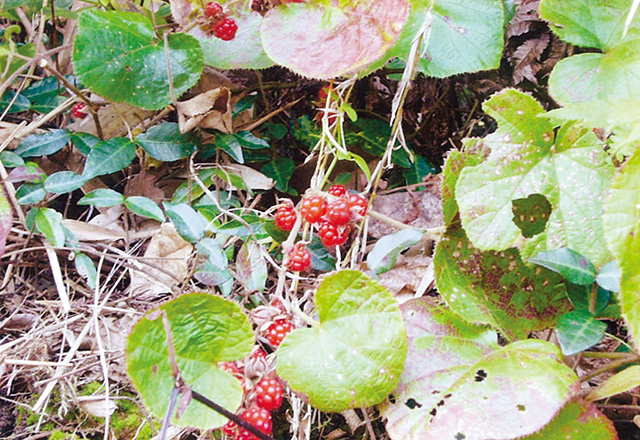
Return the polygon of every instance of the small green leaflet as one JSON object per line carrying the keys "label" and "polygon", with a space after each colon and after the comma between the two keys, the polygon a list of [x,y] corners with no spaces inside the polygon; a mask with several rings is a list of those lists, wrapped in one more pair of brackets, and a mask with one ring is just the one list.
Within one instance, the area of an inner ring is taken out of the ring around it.
{"label": "small green leaflet", "polygon": [[124,203],[125,199],[123,195],[113,190],[100,188],[90,192],[78,201],[78,205],[91,205],[97,207],[109,207],[117,205]]}
{"label": "small green leaflet", "polygon": [[38,232],[42,233],[54,247],[63,247],[65,242],[65,232],[62,223],[62,215],[58,212],[49,208],[37,208],[35,215],[35,226]]}
{"label": "small green leaflet", "polygon": [[132,162],[135,157],[135,144],[126,138],[114,138],[101,142],[92,148],[86,160],[84,169],[82,174],[87,180],[97,176],[109,174],[117,172],[125,168]]}
{"label": "small green leaflet", "polygon": [[601,268],[596,278],[596,282],[604,289],[614,292],[620,292],[620,285],[621,271],[616,260],[613,261],[608,263]]}
{"label": "small green leaflet", "polygon": [[92,259],[83,253],[76,253],[74,260],[76,269],[81,276],[86,280],[88,286],[93,289],[96,287],[97,277],[97,271],[94,263]]}
{"label": "small green leaflet", "polygon": [[201,216],[192,208],[187,203],[176,204],[172,204],[164,202],[163,204],[166,214],[175,226],[178,233],[187,241],[191,243],[196,243],[204,236],[205,230],[205,224]]}
{"label": "small green leaflet", "polygon": [[[254,337],[251,324],[238,305],[217,296],[201,293],[194,293],[181,296],[146,315],[134,328],[127,340],[127,369],[133,383],[151,412],[158,418],[164,417],[175,381],[171,372],[163,314],[168,321],[175,350],[175,360],[180,371],[180,375],[186,384],[231,412],[235,412],[242,402],[243,391],[238,380],[231,374],[218,368],[217,363],[242,359],[248,355],[254,342]],[[180,418],[173,417],[172,424],[183,427],[188,426],[206,430],[220,427],[228,421],[225,417],[192,399]]]}
{"label": "small green leaflet", "polygon": [[422,231],[415,229],[404,229],[381,238],[377,241],[374,247],[367,257],[367,264],[369,268],[378,274],[385,272],[393,268],[397,258],[400,253],[410,247],[420,242],[424,234]]}
{"label": "small green leaflet", "polygon": [[346,270],[330,275],[324,279],[315,296],[317,310],[320,323],[315,327],[295,330],[286,337],[278,349],[277,371],[293,390],[307,396],[311,405],[320,410],[336,412],[351,408],[370,406],[382,402],[394,388],[402,371],[406,354],[406,334],[399,308],[394,298],[385,288],[358,271]]}
{"label": "small green leaflet", "polygon": [[60,171],[49,176],[44,182],[44,186],[45,190],[52,193],[61,194],[68,193],[80,188],[83,186],[87,179],[79,174],[69,171]]}
{"label": "small green leaflet", "polygon": [[166,48],[163,40],[157,37],[154,31],[152,22],[143,14],[120,11],[100,11],[93,8],[82,12],[78,19],[78,31],[74,43],[73,62],[78,78],[93,91],[113,101],[126,103],[151,110],[159,109],[171,103],[171,93],[169,83],[168,62],[170,66],[174,94],[178,97],[195,84],[201,75],[203,67],[202,51],[197,39],[183,33],[173,33],[168,35]]}
{"label": "small green leaflet", "polygon": [[124,201],[125,206],[133,212],[138,215],[156,220],[160,222],[164,222],[165,218],[161,209],[153,200],[143,196],[129,196]]}
{"label": "small green leaflet", "polygon": [[604,335],[607,326],[606,323],[596,320],[591,313],[585,310],[577,310],[565,314],[558,319],[557,332],[558,338],[562,351],[565,356],[573,355],[589,348],[599,343]]}
{"label": "small green leaflet", "polygon": [[24,158],[29,157],[37,157],[49,155],[55,153],[63,148],[70,141],[70,132],[63,129],[53,129],[49,131],[41,134],[32,134],[23,139],[19,146],[13,152]]}
{"label": "small green leaflet", "polygon": [[561,274],[565,279],[571,283],[580,285],[591,284],[596,280],[596,270],[592,263],[587,258],[568,248],[560,248],[554,250],[541,252],[534,256],[528,259],[528,261],[542,266]]}
{"label": "small green leaflet", "polygon": [[136,140],[148,154],[156,159],[167,162],[175,161],[188,156],[197,150],[199,143],[198,138],[192,132],[181,134],[177,123],[166,122],[154,126],[142,134],[136,137]]}

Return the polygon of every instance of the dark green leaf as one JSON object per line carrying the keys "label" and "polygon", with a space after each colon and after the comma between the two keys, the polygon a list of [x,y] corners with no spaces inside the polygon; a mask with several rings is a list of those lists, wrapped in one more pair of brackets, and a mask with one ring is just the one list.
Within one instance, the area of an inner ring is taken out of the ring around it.
{"label": "dark green leaf", "polygon": [[552,207],[548,200],[542,194],[530,194],[529,197],[512,200],[513,222],[521,229],[523,237],[530,238],[541,233],[545,230],[547,222],[552,211]]}
{"label": "dark green leaf", "polygon": [[91,150],[86,160],[83,176],[88,179],[98,176],[117,172],[125,168],[132,162],[135,157],[135,144],[126,138],[113,138],[106,141],[102,141]]}
{"label": "dark green leaf", "polygon": [[157,38],[151,21],[141,14],[121,11],[102,11],[91,9],[83,12],[78,19],[78,30],[74,44],[73,61],[77,76],[91,90],[112,100],[150,109],[159,109],[171,103],[171,96],[169,84],[169,66],[174,93],[177,98],[195,84],[201,75],[203,67],[202,52],[200,45],[196,39],[183,33],[173,33],[168,35],[168,49],[162,39]]}
{"label": "dark green leaf", "polygon": [[608,306],[611,298],[611,292],[598,286],[590,285],[580,285],[572,284],[567,282],[566,285],[568,296],[576,310],[583,310],[590,311],[592,297],[595,293],[594,314],[597,316]]}
{"label": "dark green leaf", "polygon": [[64,228],[62,225],[62,215],[58,212],[49,208],[38,208],[35,215],[35,224],[36,230],[45,236],[54,247],[63,247],[65,242],[65,235]]}
{"label": "dark green leaf", "polygon": [[[243,392],[239,381],[231,374],[218,368],[217,362],[241,360],[250,353],[254,340],[251,324],[239,305],[214,295],[202,293],[193,293],[181,296],[146,315],[134,328],[127,340],[127,369],[133,383],[142,396],[146,405],[157,418],[164,418],[167,409],[170,395],[175,383],[169,359],[167,337],[161,313],[166,314],[175,350],[175,359],[182,378],[193,390],[203,394],[232,413],[241,405]],[[228,422],[226,418],[195,400],[185,402],[184,412],[179,419],[174,416],[172,423],[177,426],[190,426],[205,430],[219,427]]]}
{"label": "dark green leaf", "polygon": [[[54,76],[51,76],[39,81],[34,82],[21,93],[32,102],[31,109],[40,113],[48,113],[64,102],[67,98],[61,95],[66,89],[58,79]],[[67,76],[68,80],[71,76]]]}
{"label": "dark green leaf", "polygon": [[15,100],[9,109],[7,113],[10,114],[16,113],[27,110],[31,107],[31,103],[28,98],[21,94],[16,95],[16,92],[12,90],[7,90],[0,99],[0,113],[4,112],[15,97]]}
{"label": "dark green leaf", "polygon": [[314,234],[312,241],[307,246],[312,258],[311,263],[311,267],[316,270],[323,272],[329,272],[336,269],[336,260],[335,258],[322,243],[318,236]]}
{"label": "dark green leaf", "polygon": [[125,199],[124,205],[134,213],[138,215],[156,220],[160,222],[164,222],[165,218],[161,209],[153,200],[143,196],[130,196]]}
{"label": "dark green leaf", "polygon": [[52,154],[62,149],[70,140],[70,135],[69,131],[62,129],[53,129],[48,132],[40,134],[34,134],[24,138],[18,147],[14,152],[24,158],[29,157],[44,156]]}
{"label": "dark green leaf", "polygon": [[80,188],[84,185],[87,179],[76,173],[69,171],[60,171],[51,175],[45,180],[44,185],[45,190],[52,193],[61,194],[68,193]]}
{"label": "dark green leaf", "polygon": [[249,149],[261,149],[270,148],[270,144],[263,139],[257,137],[248,131],[243,131],[233,134],[243,147]]}
{"label": "dark green leaf", "polygon": [[95,146],[102,141],[97,137],[88,133],[80,132],[76,132],[71,135],[71,139],[74,145],[82,155],[88,156],[91,151]]}
{"label": "dark green leaf", "polygon": [[559,319],[557,327],[558,338],[562,351],[565,356],[569,356],[578,353],[591,347],[599,343],[603,336],[607,327],[605,323],[595,319],[591,313],[585,310],[577,310],[565,314]]}
{"label": "dark green leaf", "polygon": [[82,198],[78,201],[78,205],[91,205],[97,207],[109,207],[117,205],[124,203],[125,199],[123,195],[113,190],[109,189],[97,189],[87,194]]}
{"label": "dark green leaf", "polygon": [[163,204],[166,214],[175,226],[177,231],[183,238],[191,243],[196,243],[204,236],[205,228],[205,224],[202,218],[195,210],[185,203],[177,204],[172,204],[164,202]]}
{"label": "dark green leaf", "polygon": [[181,134],[177,123],[166,122],[154,126],[145,133],[136,137],[136,140],[148,154],[156,159],[167,162],[178,160],[188,156],[197,150],[199,143],[197,136],[190,132],[185,134]]}
{"label": "dark green leaf", "polygon": [[284,242],[289,236],[289,232],[281,229],[276,226],[274,219],[262,219],[262,224],[264,229],[275,242],[280,243]]}
{"label": "dark green leaf", "polygon": [[380,274],[392,269],[395,264],[397,258],[400,253],[410,247],[420,242],[424,234],[423,231],[415,229],[404,229],[383,237],[378,240],[367,257],[367,266],[376,273]]}
{"label": "dark green leaf", "polygon": [[534,256],[528,259],[528,261],[545,267],[558,273],[571,283],[580,285],[587,284],[592,284],[596,278],[596,270],[592,263],[587,258],[568,248],[562,248],[554,250],[541,252]]}
{"label": "dark green leaf", "polygon": [[16,192],[16,197],[19,204],[24,205],[28,204],[37,203],[41,201],[45,198],[46,194],[46,190],[44,188],[43,183],[29,184],[31,183],[24,183]]}
{"label": "dark green leaf", "polygon": [[293,174],[295,167],[295,163],[292,159],[283,157],[278,157],[264,165],[261,169],[262,173],[271,178],[276,182],[275,188],[279,191],[286,192],[289,186],[289,182]]}
{"label": "dark green leaf", "polygon": [[248,110],[253,107],[258,96],[259,95],[248,95],[240,99],[236,104],[233,111],[233,117],[235,118],[236,116],[244,111]]}
{"label": "dark green leaf", "polygon": [[427,176],[437,173],[437,169],[430,164],[426,159],[421,156],[414,156],[414,163],[409,167],[402,169],[402,174],[404,178],[407,185],[412,185],[420,183],[424,181]]}
{"label": "dark green leaf", "polygon": [[238,163],[243,164],[244,162],[241,143],[234,135],[230,134],[222,134],[216,137],[215,145],[220,149],[225,152]]}

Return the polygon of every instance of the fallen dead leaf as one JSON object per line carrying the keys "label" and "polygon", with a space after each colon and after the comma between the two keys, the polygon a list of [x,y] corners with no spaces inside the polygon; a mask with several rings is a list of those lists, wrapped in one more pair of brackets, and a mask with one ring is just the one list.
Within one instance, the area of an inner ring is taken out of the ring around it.
{"label": "fallen dead leaf", "polygon": [[[441,226],[444,224],[441,199],[436,195],[428,191],[411,192],[403,192],[379,195],[375,197],[372,210],[385,215],[395,220],[410,226],[421,229],[431,228]],[[380,238],[397,231],[395,227],[389,225],[378,220],[371,219],[368,231],[369,235],[374,238]]]}
{"label": "fallen dead leaf", "polygon": [[232,165],[223,166],[222,168],[233,174],[240,176],[248,189],[257,190],[269,190],[274,186],[275,182],[270,178],[256,170],[247,166],[236,164],[230,164]]}
{"label": "fallen dead leaf", "polygon": [[144,265],[142,270],[132,270],[131,277],[130,291],[139,299],[156,299],[159,295],[171,292],[172,288],[184,280],[188,274],[189,269],[188,260],[193,250],[193,246],[182,238],[171,223],[165,223],[161,225],[160,232],[153,236],[144,254],[145,260],[161,270]]}
{"label": "fallen dead leaf", "polygon": [[177,103],[178,121],[181,133],[188,132],[196,127],[216,129],[226,133],[232,133],[232,115],[229,89],[225,87],[218,87],[218,88],[202,93],[189,100]]}
{"label": "fallen dead leaf", "polygon": [[117,408],[116,403],[112,400],[108,400],[103,396],[78,396],[77,400],[80,408],[91,415],[104,418],[114,413]]}

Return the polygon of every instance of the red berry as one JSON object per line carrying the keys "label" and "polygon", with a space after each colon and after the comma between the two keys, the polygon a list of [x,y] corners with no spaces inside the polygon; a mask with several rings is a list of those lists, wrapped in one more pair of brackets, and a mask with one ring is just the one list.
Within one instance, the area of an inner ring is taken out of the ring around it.
{"label": "red berry", "polygon": [[347,188],[343,185],[332,185],[328,190],[327,192],[332,195],[336,197],[343,197],[347,192]]}
{"label": "red berry", "polygon": [[326,210],[326,217],[329,222],[337,226],[343,225],[347,223],[351,220],[352,214],[348,201],[344,199],[338,199],[329,203]]}
{"label": "red berry", "polygon": [[230,361],[232,362],[222,362],[219,366],[220,370],[226,371],[237,377],[241,378],[244,375],[239,365],[234,361]]}
{"label": "red berry", "polygon": [[237,25],[233,19],[228,17],[225,17],[216,24],[213,29],[214,36],[225,41],[232,40],[235,36],[238,29]]}
{"label": "red berry", "polygon": [[256,395],[255,399],[258,406],[267,410],[272,411],[280,407],[282,403],[283,395],[283,388],[279,381],[275,378],[264,378],[256,385],[255,389]]}
{"label": "red berry", "polygon": [[227,434],[228,436],[235,437],[237,430],[238,426],[237,425],[234,421],[230,420],[228,420],[228,421],[222,428],[223,433]]}
{"label": "red berry", "polygon": [[[247,410],[243,412],[240,416],[243,420],[247,422],[266,434],[271,434],[272,430],[272,426],[271,415],[269,411],[263,408],[256,406],[252,406]],[[250,434],[249,432],[241,428],[240,431],[240,435],[245,434]],[[256,436],[252,435],[246,438],[257,438]]]}
{"label": "red berry", "polygon": [[357,208],[354,211],[361,216],[363,216],[366,214],[368,207],[368,201],[362,196],[358,194],[349,193],[346,197],[347,202],[348,201],[350,209]]}
{"label": "red berry", "polygon": [[319,227],[318,234],[324,246],[329,247],[340,245],[344,244],[347,240],[349,235],[349,230],[344,227],[339,227],[331,223],[327,222],[323,222]]}
{"label": "red berry", "polygon": [[318,222],[325,213],[327,204],[323,196],[315,195],[303,198],[300,210],[302,216],[306,221],[310,223],[314,223]]}
{"label": "red berry", "polygon": [[286,336],[293,331],[295,327],[291,322],[285,319],[281,318],[273,321],[273,322],[267,329],[265,335],[266,338],[273,347],[278,347]]}
{"label": "red berry", "polygon": [[294,226],[297,219],[297,214],[295,210],[292,206],[286,205],[280,205],[277,210],[275,216],[275,223],[277,227],[285,231],[289,231],[293,229]]}
{"label": "red berry", "polygon": [[88,115],[87,106],[88,105],[84,102],[77,102],[72,106],[71,113],[74,118],[79,119],[83,118]]}
{"label": "red berry", "polygon": [[204,16],[212,20],[219,20],[223,18],[224,14],[222,6],[216,2],[210,2],[205,5]]}
{"label": "red berry", "polygon": [[311,263],[311,256],[310,252],[306,249],[305,245],[296,245],[292,251],[289,255],[289,260],[288,265],[289,269],[295,272],[304,271],[308,269]]}

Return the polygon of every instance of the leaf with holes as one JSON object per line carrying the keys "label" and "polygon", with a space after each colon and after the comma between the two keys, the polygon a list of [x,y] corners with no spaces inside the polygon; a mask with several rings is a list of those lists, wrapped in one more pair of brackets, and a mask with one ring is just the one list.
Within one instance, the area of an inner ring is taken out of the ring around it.
{"label": "leaf with holes", "polygon": [[387,430],[392,440],[426,440],[459,439],[474,440],[515,438],[534,433],[550,422],[559,411],[580,388],[575,373],[561,362],[559,350],[553,344],[538,340],[524,340],[502,347],[497,344],[495,335],[478,326],[471,326],[445,308],[420,299],[403,303],[402,310],[407,328],[409,350],[403,373],[391,399],[380,408],[381,414],[387,421]]}
{"label": "leaf with holes", "polygon": [[586,258],[578,253],[568,248],[560,248],[549,251],[543,251],[528,259],[528,262],[540,265],[560,274],[570,283],[581,285],[590,285],[596,280],[596,270],[592,263]]}
{"label": "leaf with holes", "polygon": [[126,138],[112,138],[101,142],[94,147],[90,152],[86,160],[82,176],[88,180],[94,177],[114,173],[120,171],[129,165],[135,157],[135,144]]}
{"label": "leaf with holes", "polygon": [[[543,114],[542,106],[530,95],[511,89],[507,89],[495,95],[483,104],[483,109],[498,122],[498,130],[481,141],[491,152],[480,165],[464,167],[456,184],[455,193],[463,226],[473,244],[483,250],[502,250],[519,245],[524,259],[549,248],[568,247],[583,255],[597,266],[611,259],[605,245],[601,214],[605,195],[609,187],[614,168],[600,141],[591,131],[568,122],[554,133],[554,126],[538,115]],[[541,194],[548,200],[552,208],[545,231],[527,239],[513,220],[513,200],[525,198],[532,194]]]}
{"label": "leaf with holes", "polygon": [[[127,340],[126,352],[128,373],[150,411],[158,418],[164,418],[175,381],[172,375],[168,349],[167,337],[163,323],[163,313],[168,321],[175,351],[175,360],[185,383],[231,412],[235,412],[241,404],[243,392],[239,381],[231,374],[218,368],[215,363],[242,359],[250,353],[254,340],[251,324],[238,305],[219,297],[203,293],[191,293],[180,297],[147,314],[134,328]],[[191,400],[180,418],[173,417],[172,424],[179,426],[190,426],[205,430],[219,427],[228,422],[226,418],[195,400]]]}
{"label": "leaf with holes", "polygon": [[171,89],[169,85],[171,80],[174,94],[178,97],[195,84],[200,77],[203,68],[202,51],[197,39],[182,33],[173,33],[168,35],[166,42],[156,36],[152,23],[146,16],[136,13],[120,11],[100,11],[93,8],[81,13],[78,20],[78,31],[74,42],[73,63],[78,78],[94,92],[116,102],[122,102],[152,110],[161,108],[171,103]]}
{"label": "leaf with holes", "polygon": [[268,11],[260,25],[260,33],[266,54],[275,62],[289,68],[300,75],[320,79],[326,79],[356,73],[381,57],[396,41],[407,19],[409,8],[409,2],[405,0],[362,0],[355,2],[332,2],[293,3],[279,6]]}
{"label": "leaf with holes", "polygon": [[311,405],[323,411],[342,411],[349,408],[370,406],[381,402],[394,389],[402,370],[406,354],[406,335],[399,308],[394,298],[385,288],[358,271],[345,270],[326,277],[318,289],[315,298],[319,322],[315,327],[295,330],[286,337],[278,349],[277,371],[293,390],[307,396]]}
{"label": "leaf with holes", "polygon": [[634,154],[620,170],[614,180],[605,209],[603,218],[605,233],[609,247],[616,258],[621,271],[620,286],[620,297],[622,313],[627,323],[628,328],[636,343],[640,343],[640,273],[638,269],[640,265],[640,213],[638,209],[640,205],[640,150],[636,150]]}
{"label": "leaf with holes", "polygon": [[523,262],[517,250],[509,249],[502,251],[482,251],[474,247],[467,237],[459,222],[453,221],[437,246],[434,260],[435,270],[435,279],[438,290],[451,308],[470,322],[488,324],[500,329],[509,339],[524,339],[532,331],[552,327],[556,322],[557,316],[569,310],[570,305],[567,299],[563,281],[561,276],[547,269],[540,267],[532,267]]}
{"label": "leaf with holes", "polygon": [[190,155],[197,150],[199,143],[197,136],[190,132],[183,134],[180,131],[177,123],[165,122],[152,127],[146,132],[136,137],[136,140],[149,155],[156,159],[167,162],[175,161],[181,159]]}

